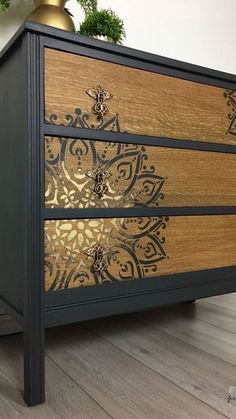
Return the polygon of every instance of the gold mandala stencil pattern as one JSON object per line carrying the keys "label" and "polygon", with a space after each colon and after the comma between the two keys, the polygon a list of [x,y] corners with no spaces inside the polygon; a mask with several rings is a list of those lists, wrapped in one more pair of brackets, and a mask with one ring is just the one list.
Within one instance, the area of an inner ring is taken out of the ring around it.
{"label": "gold mandala stencil pattern", "polygon": [[[164,233],[168,221],[168,217],[137,217],[139,218],[70,220],[45,221],[45,286],[47,291],[63,290],[68,288],[102,284],[151,277],[158,275],[158,267],[167,257],[164,247],[165,243]],[[96,253],[96,248],[100,251],[105,248],[105,252]],[[97,265],[101,267],[96,269]]]}
{"label": "gold mandala stencil pattern", "polygon": [[158,167],[150,164],[147,149],[143,145],[106,142],[89,140],[46,137],[45,142],[45,207],[50,208],[81,208],[100,207],[104,208],[115,207],[157,207],[164,198],[163,189],[166,178],[158,174]]}

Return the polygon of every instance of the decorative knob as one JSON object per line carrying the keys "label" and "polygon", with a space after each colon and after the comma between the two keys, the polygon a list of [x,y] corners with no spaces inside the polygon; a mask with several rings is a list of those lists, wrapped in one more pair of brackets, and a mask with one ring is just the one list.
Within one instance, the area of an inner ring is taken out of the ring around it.
{"label": "decorative knob", "polygon": [[110,99],[113,97],[111,93],[108,91],[104,91],[106,90],[99,85],[95,88],[92,88],[87,90],[86,93],[96,101],[96,102],[92,109],[95,114],[97,114],[102,117],[107,113],[109,112],[108,107],[105,103],[105,101]]}
{"label": "decorative knob", "polygon": [[96,244],[95,246],[85,251],[85,254],[94,258],[93,269],[93,271],[98,273],[100,274],[104,273],[103,272],[107,267],[107,263],[106,256],[109,252],[109,248],[108,247],[101,244]]}
{"label": "decorative knob", "polygon": [[105,169],[100,166],[97,166],[96,168],[87,172],[86,175],[91,178],[95,181],[94,189],[93,189],[96,194],[101,198],[105,194],[108,192],[108,187],[105,183],[105,179],[109,178],[111,175],[111,173]]}

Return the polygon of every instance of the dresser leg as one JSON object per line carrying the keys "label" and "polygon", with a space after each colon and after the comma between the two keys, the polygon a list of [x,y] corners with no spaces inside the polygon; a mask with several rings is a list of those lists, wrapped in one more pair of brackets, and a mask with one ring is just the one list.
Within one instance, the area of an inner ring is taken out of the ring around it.
{"label": "dresser leg", "polygon": [[34,328],[32,323],[32,325],[24,330],[24,400],[28,406],[32,406],[43,403],[45,400],[45,373],[44,336],[45,332],[40,332],[40,328]]}

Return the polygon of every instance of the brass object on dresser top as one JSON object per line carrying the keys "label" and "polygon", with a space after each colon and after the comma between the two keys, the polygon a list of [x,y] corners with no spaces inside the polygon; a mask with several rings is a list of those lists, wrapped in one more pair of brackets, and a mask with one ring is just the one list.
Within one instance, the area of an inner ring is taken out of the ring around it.
{"label": "brass object on dresser top", "polygon": [[75,27],[73,21],[69,15],[64,9],[67,0],[35,0],[36,9],[27,17],[27,20],[32,21],[54,27],[68,31],[75,32]]}

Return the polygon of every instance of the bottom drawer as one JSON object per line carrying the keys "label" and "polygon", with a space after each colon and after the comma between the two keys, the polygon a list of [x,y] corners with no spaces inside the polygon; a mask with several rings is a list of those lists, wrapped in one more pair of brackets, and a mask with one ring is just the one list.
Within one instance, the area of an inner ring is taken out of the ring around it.
{"label": "bottom drawer", "polygon": [[72,220],[51,220],[45,222],[45,290],[50,291],[62,290],[68,288],[79,287],[141,278],[146,279],[163,275],[229,266],[234,265],[236,260],[236,215],[190,216],[121,218]]}

